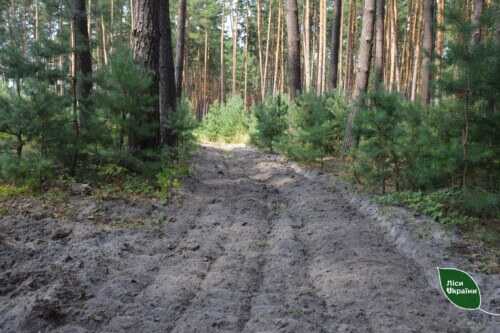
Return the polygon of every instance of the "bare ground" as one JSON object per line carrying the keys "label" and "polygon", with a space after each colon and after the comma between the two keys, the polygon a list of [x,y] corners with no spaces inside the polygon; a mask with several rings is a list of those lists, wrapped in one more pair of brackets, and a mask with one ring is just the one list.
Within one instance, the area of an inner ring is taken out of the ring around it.
{"label": "bare ground", "polygon": [[31,203],[16,203],[16,214],[8,213],[0,219],[0,332],[312,332],[499,332],[484,315],[466,315],[447,302],[426,280],[423,267],[401,253],[375,221],[362,215],[344,196],[319,178],[306,177],[276,156],[264,154],[248,147],[203,146],[196,156],[193,176],[188,180],[176,203],[165,206],[151,201],[101,200],[84,196],[69,196],[63,201],[74,211],[71,219],[60,218],[52,207],[33,207]]}

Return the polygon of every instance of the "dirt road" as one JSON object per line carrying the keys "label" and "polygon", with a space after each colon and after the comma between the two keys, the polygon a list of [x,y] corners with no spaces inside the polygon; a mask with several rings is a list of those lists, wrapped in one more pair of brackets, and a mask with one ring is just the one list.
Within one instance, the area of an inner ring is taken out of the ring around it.
{"label": "dirt road", "polygon": [[[292,167],[275,156],[267,155],[250,148],[205,146],[196,154],[193,177],[187,183],[179,203],[168,206],[123,201],[94,203],[91,199],[67,198],[75,203],[76,220],[63,223],[54,217],[6,216],[0,220],[0,234],[6,235],[0,241],[0,332],[187,332],[305,332],[402,332],[484,332],[479,321],[470,321],[427,284],[419,266],[396,251],[376,223],[364,217],[327,184],[300,175]],[[131,219],[154,221],[148,228],[99,228],[88,222],[90,211],[100,211],[110,220],[127,216]]]}

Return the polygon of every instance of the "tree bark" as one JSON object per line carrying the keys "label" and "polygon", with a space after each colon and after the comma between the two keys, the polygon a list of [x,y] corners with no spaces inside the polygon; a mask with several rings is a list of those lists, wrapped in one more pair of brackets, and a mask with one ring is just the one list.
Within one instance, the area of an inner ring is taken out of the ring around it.
{"label": "tree bark", "polygon": [[232,94],[233,96],[237,94],[237,50],[238,44],[237,46],[238,40],[238,18],[237,13],[236,2],[234,5],[232,19]]}
{"label": "tree bark", "polygon": [[302,91],[301,72],[300,47],[300,36],[298,20],[298,13],[297,0],[286,0],[287,16],[287,31],[288,53],[289,88],[290,99],[294,99]]}
{"label": "tree bark", "polygon": [[130,32],[129,43],[131,48],[133,48],[133,33],[135,28],[134,17],[134,3],[133,5],[134,0],[130,0],[129,2],[130,18]]}
{"label": "tree bark", "polygon": [[472,44],[475,45],[479,44],[482,38],[482,33],[480,23],[480,19],[482,15],[484,4],[484,0],[474,0],[473,12],[472,19],[473,30],[472,35]]}
{"label": "tree bark", "polygon": [[160,42],[159,51],[159,101],[160,139],[161,145],[165,145],[173,147],[176,143],[175,129],[172,128],[169,122],[172,114],[176,109],[176,96],[175,73],[172,48],[171,27],[170,23],[169,4],[169,0],[161,0],[159,3],[159,13],[158,17],[159,23]]}
{"label": "tree bark", "polygon": [[261,28],[262,24],[261,11],[261,0],[257,0],[256,6],[258,7],[256,8],[257,14],[257,47],[259,66],[259,72],[260,84],[259,89],[260,87],[261,98],[263,98],[264,94],[263,86],[264,86],[263,82],[264,78],[263,62],[262,55],[262,45]]}
{"label": "tree bark", "polygon": [[245,31],[246,29],[245,35],[244,56],[244,82],[243,97],[244,101],[245,111],[247,110],[248,100],[248,59],[249,33],[250,33],[249,24],[249,17],[248,12],[245,17]]}
{"label": "tree bark", "polygon": [[339,52],[341,40],[341,35],[342,7],[342,0],[334,0],[334,17],[332,25],[332,29],[331,66],[332,73],[331,80],[331,85],[333,89],[336,89],[338,85],[339,68]]}
{"label": "tree bark", "polygon": [[423,8],[423,37],[422,50],[423,54],[421,70],[421,88],[420,92],[421,102],[424,104],[429,104],[431,100],[431,93],[430,89],[431,79],[432,71],[431,73],[432,57],[432,49],[434,42],[433,32],[434,20],[434,0],[425,0]]}
{"label": "tree bark", "polygon": [[445,12],[445,0],[437,0],[437,16],[436,14],[437,21],[436,44],[436,53],[438,57],[442,57],[444,52],[444,40],[445,34],[444,34]]}
{"label": "tree bark", "polygon": [[80,128],[85,129],[87,125],[90,108],[90,97],[92,90],[92,60],[90,50],[89,34],[88,33],[87,21],[86,0],[73,0],[72,13],[72,19],[74,35],[74,65],[76,85],[76,100],[79,111]]}
{"label": "tree bark", "polygon": [[[368,85],[371,57],[371,52],[372,46],[375,14],[376,0],[365,0],[361,35],[358,54],[358,64],[354,89],[352,96],[352,102],[359,103],[363,93],[365,93]],[[346,151],[350,150],[354,144],[353,127],[355,119],[359,111],[359,106],[355,105],[352,109],[348,117],[345,136],[344,149]]]}
{"label": "tree bark", "polygon": [[415,101],[417,97],[418,80],[419,72],[421,72],[420,68],[421,62],[421,51],[422,23],[423,23],[422,16],[422,5],[420,1],[415,1],[414,23],[412,33],[412,37],[410,41],[413,45],[412,50],[413,54],[412,59],[412,70],[409,74],[408,78],[409,82],[408,83],[410,87],[410,100]]}
{"label": "tree bark", "polygon": [[103,64],[106,65],[108,64],[108,53],[107,36],[106,38],[107,33],[104,18],[105,17],[101,14],[100,18],[100,22],[101,30],[100,28],[101,34],[101,43],[102,43],[101,47],[103,59]]}
{"label": "tree bark", "polygon": [[[154,98],[158,96],[159,88],[159,53],[160,35],[158,23],[159,5],[159,1],[153,0],[137,0],[133,2],[134,4],[134,10],[133,52],[135,61],[148,69],[152,77],[152,83],[150,89],[150,96]],[[146,116],[136,115],[130,115],[129,151],[136,152],[144,149],[156,147],[159,140],[157,132],[159,120],[159,104],[156,100],[151,110],[148,110]],[[148,124],[152,129],[147,133],[140,133],[134,129],[146,126]]]}
{"label": "tree bark", "polygon": [[34,1],[35,11],[35,18],[34,31],[34,35],[35,41],[38,41],[39,39],[39,9],[38,0],[36,0]]}
{"label": "tree bark", "polygon": [[278,84],[277,80],[278,80],[279,67],[280,57],[280,50],[282,41],[281,41],[282,19],[282,4],[280,1],[278,4],[278,24],[276,34],[276,41],[277,39],[276,45],[274,66],[273,87],[273,96],[274,98],[277,94]]}
{"label": "tree bark", "polygon": [[176,42],[175,59],[175,68],[176,88],[176,92],[177,98],[180,98],[182,94],[182,90],[184,71],[183,65],[184,65],[185,48],[186,30],[187,4],[187,0],[180,0],[179,6],[177,26],[178,30],[177,38]]}
{"label": "tree bark", "polygon": [[354,68],[354,62],[355,44],[357,28],[356,20],[357,14],[357,9],[356,0],[350,0],[349,9],[349,30],[348,41],[346,65],[345,80],[345,90],[349,92],[350,96],[352,93],[353,84]]}
{"label": "tree bark", "polygon": [[224,60],[224,35],[225,29],[224,31],[225,19],[225,9],[224,4],[223,2],[222,9],[221,23],[220,30],[220,83],[219,81],[220,88],[219,103],[222,104],[225,102],[225,84],[224,79],[225,81],[224,74],[225,69]]}
{"label": "tree bark", "polygon": [[304,62],[304,87],[306,92],[310,91],[311,81],[311,69],[310,62],[311,64],[310,53],[310,44],[311,46],[310,37],[311,33],[310,14],[310,0],[305,0],[304,9],[304,28],[303,26],[304,32],[304,56],[303,54]]}
{"label": "tree bark", "polygon": [[376,0],[376,4],[375,33],[375,50],[374,65],[375,83],[378,88],[383,86],[383,79],[384,57],[384,39],[385,33],[384,29],[385,7],[385,0]]}
{"label": "tree bark", "polygon": [[270,40],[271,35],[272,13],[272,0],[269,1],[268,10],[268,22],[266,38],[266,46],[264,58],[264,64],[263,85],[263,90],[264,94],[261,99],[265,99],[265,96],[267,92],[268,74],[269,56]]}
{"label": "tree bark", "polygon": [[398,53],[398,33],[399,29],[398,22],[398,13],[397,0],[391,0],[390,15],[390,44],[390,56],[389,79],[389,91],[395,90],[399,91],[400,81],[400,65]]}
{"label": "tree bark", "polygon": [[326,28],[324,20],[325,16],[326,4],[324,0],[319,0],[319,28],[317,61],[318,67],[317,73],[316,90],[318,96],[322,94],[322,88],[324,73],[324,50],[325,52],[324,44],[324,40],[325,28]]}

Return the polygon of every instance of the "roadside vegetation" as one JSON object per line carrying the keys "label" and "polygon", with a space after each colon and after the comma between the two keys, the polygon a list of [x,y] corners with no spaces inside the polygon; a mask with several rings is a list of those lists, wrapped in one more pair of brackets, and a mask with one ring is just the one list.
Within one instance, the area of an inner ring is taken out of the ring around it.
{"label": "roadside vegetation", "polygon": [[[498,228],[500,221],[500,115],[496,101],[500,99],[500,86],[497,78],[500,68],[500,44],[493,42],[479,44],[469,43],[475,26],[463,21],[460,4],[450,8],[446,29],[456,37],[449,41],[447,55],[439,59],[440,65],[435,71],[440,73],[434,85],[436,97],[433,104],[425,104],[407,99],[400,93],[388,91],[375,82],[370,83],[371,88],[354,104],[343,93],[329,93],[325,94],[303,93],[292,100],[283,96],[271,97],[251,108],[251,117],[238,117],[244,125],[230,126],[231,129],[244,128],[240,133],[223,136],[226,140],[250,133],[251,143],[266,150],[283,154],[291,159],[338,173],[362,190],[374,193],[379,203],[407,207],[417,214],[426,215],[445,226],[455,226],[474,239],[483,241],[500,253],[500,236]],[[232,109],[224,112],[217,108],[217,122],[209,115],[202,125],[208,138],[220,137],[219,133],[227,131],[226,126],[234,116]],[[344,150],[343,142],[348,115],[353,108],[360,108],[353,125],[355,144],[351,149]],[[484,30],[495,26],[485,13]]]}

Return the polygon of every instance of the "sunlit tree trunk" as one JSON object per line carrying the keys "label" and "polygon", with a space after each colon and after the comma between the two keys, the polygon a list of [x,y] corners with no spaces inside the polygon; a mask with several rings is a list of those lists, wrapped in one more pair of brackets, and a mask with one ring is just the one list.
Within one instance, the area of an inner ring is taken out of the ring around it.
{"label": "sunlit tree trunk", "polygon": [[318,66],[317,74],[316,91],[319,96],[323,93],[323,87],[325,68],[324,58],[325,50],[325,46],[326,26],[325,22],[326,16],[326,4],[325,0],[319,0],[319,28],[317,62]]}
{"label": "sunlit tree trunk", "polygon": [[38,41],[39,39],[39,9],[38,0],[34,0],[35,12],[35,18],[34,31],[34,35],[35,41]]}
{"label": "sunlit tree trunk", "polygon": [[262,8],[261,4],[261,0],[257,0],[256,4],[257,8],[256,7],[257,14],[256,12],[257,20],[257,42],[258,62],[259,68],[260,90],[260,94],[262,99],[264,95],[264,89],[263,91],[264,86],[263,82],[264,78],[263,61],[262,56],[263,58],[262,51],[262,43],[261,28],[262,24],[261,9]]}
{"label": "sunlit tree trunk", "polygon": [[182,94],[182,90],[184,71],[185,46],[186,34],[186,28],[187,6],[187,0],[180,0],[178,14],[177,28],[178,30],[177,35],[175,57],[175,68],[176,90],[177,98],[180,98]]}
{"label": "sunlit tree trunk", "polygon": [[397,0],[391,0],[390,13],[389,19],[390,21],[390,29],[389,40],[390,50],[389,55],[390,59],[389,74],[389,90],[395,90],[399,91],[400,81],[400,65],[398,51],[398,33],[399,29],[398,22],[398,13]]}
{"label": "sunlit tree trunk", "polygon": [[[278,22],[276,34],[276,39],[277,41],[275,47],[274,73],[273,78],[273,97],[277,95],[278,85],[278,78],[280,63],[280,52],[282,40],[281,36],[282,26],[282,19],[283,13],[281,0],[278,4]],[[309,61],[308,59],[305,63]]]}
{"label": "sunlit tree trunk", "polygon": [[420,92],[421,102],[425,104],[429,104],[431,100],[431,92],[430,88],[432,71],[431,73],[432,57],[432,49],[434,42],[434,36],[433,32],[434,22],[434,0],[425,0],[423,7],[423,37],[422,50],[423,54],[421,70],[421,88]]}
{"label": "sunlit tree trunk", "polygon": [[349,28],[347,52],[346,61],[345,84],[346,84],[345,89],[350,94],[352,94],[353,83],[354,69],[354,59],[356,35],[357,26],[356,23],[357,11],[356,0],[350,0],[349,11]]}
{"label": "sunlit tree trunk", "polygon": [[480,19],[482,15],[484,4],[484,0],[474,0],[473,7],[472,23],[473,27],[472,38],[472,44],[477,44],[481,41],[482,37],[482,32],[480,23]]}
{"label": "sunlit tree trunk", "polygon": [[205,114],[207,109],[208,99],[208,58],[209,54],[208,31],[206,27],[205,29],[205,33],[204,52],[204,73],[203,77],[204,77],[202,102],[203,112],[203,117]]}
{"label": "sunlit tree trunk", "polygon": [[[359,103],[362,96],[366,91],[368,83],[371,59],[371,53],[373,38],[374,23],[375,17],[376,0],[365,0],[363,16],[362,29],[359,45],[358,58],[358,64],[356,74],[356,79],[354,89],[352,96],[352,101]],[[354,144],[353,128],[354,122],[360,107],[356,106],[352,108],[347,121],[344,147],[346,151],[350,150]]]}
{"label": "sunlit tree trunk", "polygon": [[245,30],[246,28],[245,35],[244,57],[244,91],[243,95],[245,110],[247,110],[248,102],[248,64],[249,60],[248,53],[249,35],[250,31],[249,26],[249,16],[247,12],[245,19]]}
{"label": "sunlit tree trunk", "polygon": [[311,82],[310,49],[311,42],[310,41],[311,30],[310,15],[311,17],[310,10],[310,0],[305,0],[304,9],[304,40],[303,44],[304,44],[303,50],[304,56],[303,55],[304,61],[304,87],[305,91],[310,91]]}
{"label": "sunlit tree trunk", "polygon": [[445,0],[437,0],[436,16],[437,22],[436,21],[437,26],[436,39],[436,53],[438,57],[442,57],[443,56],[444,48],[444,40],[445,36],[444,32],[445,14]]}
{"label": "sunlit tree trunk", "polygon": [[101,13],[100,19],[100,23],[101,29],[100,28],[101,34],[101,46],[103,57],[103,61],[104,65],[108,65],[108,53],[107,36],[107,32],[104,19],[104,17]]}
{"label": "sunlit tree trunk", "polygon": [[224,30],[225,22],[225,9],[224,4],[223,2],[222,11],[221,21],[220,32],[220,83],[219,81],[220,90],[219,101],[221,104],[225,102],[225,84],[224,79],[225,81],[224,74],[225,69],[224,58],[224,36],[225,28]]}
{"label": "sunlit tree trunk", "polygon": [[412,67],[411,76],[409,76],[410,94],[410,100],[415,101],[417,97],[417,93],[418,83],[421,61],[421,47],[422,25],[422,4],[418,1],[416,1],[416,5],[414,24],[411,42],[413,46],[412,53],[413,51],[412,60]]}
{"label": "sunlit tree trunk", "polygon": [[269,59],[269,53],[270,53],[269,49],[270,47],[271,27],[273,12],[272,4],[272,0],[269,0],[268,11],[268,21],[266,39],[266,45],[264,57],[264,64],[263,85],[263,94],[262,99],[264,99],[267,92],[268,73]]}
{"label": "sunlit tree trunk", "polygon": [[235,8],[233,8],[232,23],[232,94],[233,96],[237,94],[237,89],[236,91],[237,85],[237,53],[238,47],[237,49],[238,37],[238,20],[236,4],[235,3]]}

